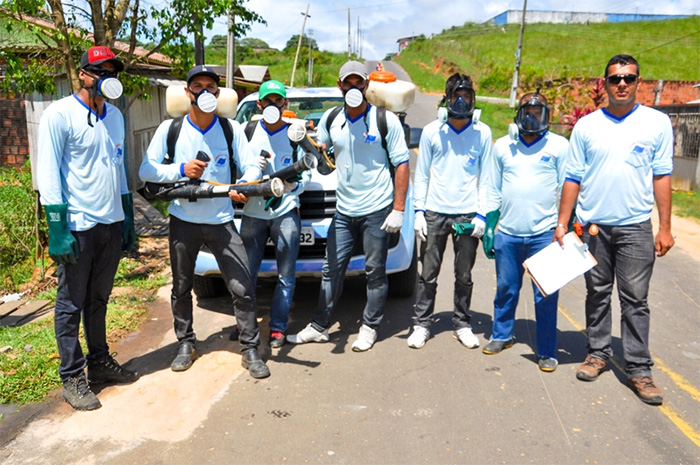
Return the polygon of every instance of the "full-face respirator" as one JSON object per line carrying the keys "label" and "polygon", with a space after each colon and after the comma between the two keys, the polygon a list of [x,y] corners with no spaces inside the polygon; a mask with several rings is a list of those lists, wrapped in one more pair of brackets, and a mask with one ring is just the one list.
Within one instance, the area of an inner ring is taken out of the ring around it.
{"label": "full-face respirator", "polygon": [[539,136],[548,130],[549,118],[550,116],[546,98],[540,94],[539,89],[534,93],[526,94],[521,100],[513,123],[509,124],[509,135],[512,140],[516,140],[521,136]]}
{"label": "full-face respirator", "polygon": [[[460,80],[448,89],[446,94],[438,105],[437,119],[444,122],[448,119],[459,119],[457,120],[472,118],[472,122],[475,124],[479,121],[480,115],[480,110],[475,110],[475,93],[472,87],[464,80]],[[459,94],[453,101],[453,95]]]}

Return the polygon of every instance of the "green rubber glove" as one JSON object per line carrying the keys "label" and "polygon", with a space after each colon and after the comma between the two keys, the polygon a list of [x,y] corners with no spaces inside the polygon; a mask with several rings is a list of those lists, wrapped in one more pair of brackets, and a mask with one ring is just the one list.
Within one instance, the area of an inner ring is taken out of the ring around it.
{"label": "green rubber glove", "polygon": [[49,233],[49,256],[58,264],[76,264],[79,256],[79,245],[69,229],[67,219],[67,213],[68,203],[49,205],[44,205]]}
{"label": "green rubber glove", "polygon": [[121,200],[125,218],[124,219],[122,227],[122,250],[129,251],[133,248],[136,239],[133,204],[133,195],[130,193],[126,194],[121,194]]}
{"label": "green rubber glove", "polygon": [[500,210],[496,210],[489,212],[486,216],[486,223],[484,235],[482,237],[482,241],[483,249],[487,258],[491,259],[495,259],[494,243],[495,229],[500,217]]}
{"label": "green rubber glove", "polygon": [[471,235],[474,229],[474,225],[470,223],[453,223],[452,227],[455,235]]}
{"label": "green rubber glove", "polygon": [[264,209],[266,212],[270,209],[276,210],[280,205],[282,200],[282,197],[276,197],[272,196],[267,199]]}

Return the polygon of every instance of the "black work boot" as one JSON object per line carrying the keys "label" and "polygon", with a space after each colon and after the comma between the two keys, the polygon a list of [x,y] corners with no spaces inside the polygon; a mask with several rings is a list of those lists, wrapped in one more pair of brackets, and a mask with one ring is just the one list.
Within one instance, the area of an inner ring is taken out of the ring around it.
{"label": "black work boot", "polygon": [[180,343],[177,355],[171,364],[171,370],[177,372],[184,371],[190,368],[198,356],[194,342],[188,341]]}
{"label": "black work boot", "polygon": [[269,377],[270,373],[269,369],[260,356],[257,349],[252,348],[243,353],[242,360],[242,366],[247,369],[252,377],[258,379]]}
{"label": "black work boot", "polygon": [[82,372],[75,377],[63,381],[63,396],[64,400],[77,410],[94,410],[101,407],[101,403],[95,395],[90,389],[85,373]]}
{"label": "black work boot", "polygon": [[111,355],[107,355],[104,359],[93,365],[88,365],[88,379],[90,384],[103,384],[107,383],[122,384],[130,383],[136,381],[140,375],[135,371],[128,370],[124,368],[118,363],[114,359]]}

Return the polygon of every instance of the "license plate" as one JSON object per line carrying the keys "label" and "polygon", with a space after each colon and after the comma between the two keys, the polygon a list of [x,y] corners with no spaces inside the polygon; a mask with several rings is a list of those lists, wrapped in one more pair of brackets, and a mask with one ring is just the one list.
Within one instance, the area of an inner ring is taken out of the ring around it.
{"label": "license plate", "polygon": [[[315,237],[313,227],[308,226],[301,228],[300,237],[300,246],[310,246],[315,244]],[[266,245],[271,246],[273,245],[271,238],[268,238]]]}

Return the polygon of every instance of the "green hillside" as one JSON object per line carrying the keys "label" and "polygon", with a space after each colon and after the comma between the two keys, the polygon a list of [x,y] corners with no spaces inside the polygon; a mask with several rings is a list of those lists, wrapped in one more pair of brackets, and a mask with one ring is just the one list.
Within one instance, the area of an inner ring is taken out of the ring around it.
{"label": "green hillside", "polygon": [[[631,54],[640,61],[641,75],[646,79],[687,80],[700,80],[700,16],[686,19],[642,22],[578,24],[527,24],[524,36],[521,69],[521,84],[531,88],[543,81],[554,81],[576,77],[601,77],[608,58],[619,53]],[[475,24],[466,24],[446,30],[432,38],[414,41],[395,59],[408,73],[414,82],[424,91],[443,92],[445,78],[454,72],[461,71],[472,76],[481,93],[496,96],[507,96],[510,88],[519,36],[519,25],[511,24],[505,28]]]}

